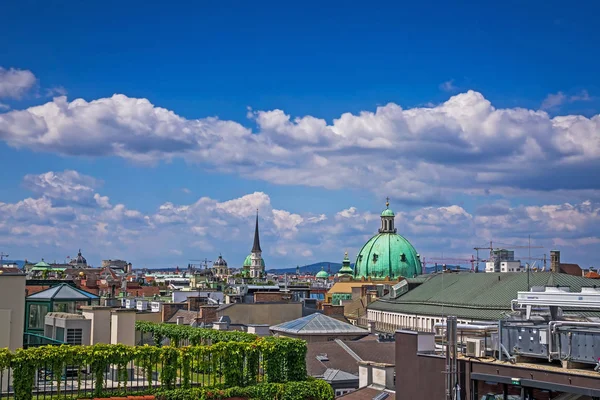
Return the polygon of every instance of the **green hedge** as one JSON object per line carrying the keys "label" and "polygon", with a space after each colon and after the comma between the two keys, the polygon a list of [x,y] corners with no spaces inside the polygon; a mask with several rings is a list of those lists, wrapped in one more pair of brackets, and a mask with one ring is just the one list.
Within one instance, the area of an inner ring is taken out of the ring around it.
{"label": "green hedge", "polygon": [[[34,348],[20,349],[13,353],[6,350],[0,350],[0,370],[9,367],[13,369],[15,400],[31,400],[34,377],[39,368],[49,368],[57,379],[58,392],[60,396],[60,377],[65,366],[90,366],[94,377],[93,390],[94,396],[104,392],[104,372],[112,364],[120,371],[118,388],[125,387],[127,383],[126,366],[132,362],[144,369],[148,385],[151,386],[153,374],[160,363],[159,379],[162,388],[168,390],[175,389],[176,384],[187,390],[191,387],[194,372],[213,377],[219,376],[227,387],[243,387],[255,385],[260,382],[271,383],[279,383],[293,381],[302,381],[306,379],[306,367],[305,362],[306,342],[294,339],[269,337],[256,338],[252,341],[220,341],[208,346],[165,347],[149,346],[132,346],[99,344],[91,346],[45,346]],[[78,377],[78,388],[81,388],[81,377]]]}
{"label": "green hedge", "polygon": [[[212,387],[200,387],[185,389],[152,389],[139,392],[123,391],[106,391],[93,398],[105,398],[150,395],[156,396],[157,400],[214,400],[238,397],[253,400],[334,400],[334,392],[330,385],[324,381],[310,378],[307,380],[298,382],[278,383],[265,383],[244,387],[234,387],[228,388],[216,386]],[[80,400],[86,397],[73,395],[59,396],[45,396],[45,400]]]}
{"label": "green hedge", "polygon": [[202,400],[225,399],[234,397],[238,397],[257,400],[334,400],[334,391],[327,382],[320,380],[308,380],[304,381],[281,383],[268,383],[260,384],[244,387],[235,387],[222,389],[214,388],[200,388],[165,390],[159,390],[154,393],[158,400]]}
{"label": "green hedge", "polygon": [[219,342],[250,342],[255,341],[259,336],[239,331],[220,331],[212,329],[201,328],[197,328],[185,325],[179,325],[160,323],[156,323],[145,321],[136,321],[136,329],[142,333],[147,333],[152,335],[155,344],[159,345],[164,338],[168,338],[173,346],[178,347],[182,340],[187,340],[192,345],[202,345],[213,344]]}

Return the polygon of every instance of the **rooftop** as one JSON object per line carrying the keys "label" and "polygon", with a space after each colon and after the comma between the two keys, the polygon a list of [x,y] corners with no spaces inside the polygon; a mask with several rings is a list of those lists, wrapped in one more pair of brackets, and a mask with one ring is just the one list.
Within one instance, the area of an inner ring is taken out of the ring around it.
{"label": "rooftop", "polygon": [[[396,298],[389,295],[383,297],[369,305],[368,309],[414,314],[436,315],[443,311],[447,315],[455,315],[460,318],[491,320],[497,320],[503,318],[510,310],[511,301],[517,297],[517,291],[528,291],[527,280],[527,273],[520,272],[514,273],[481,273],[462,272],[458,273],[442,273],[433,275],[419,286]],[[580,291],[582,286],[591,286],[598,282],[594,280],[565,274],[546,272],[529,273],[530,286],[568,286],[573,291]]]}
{"label": "rooftop", "polygon": [[93,294],[80,289],[75,288],[65,283],[61,283],[48,289],[36,293],[27,297],[27,300],[66,300],[79,301],[96,300],[100,298]]}
{"label": "rooftop", "polygon": [[287,333],[299,335],[324,334],[368,334],[367,330],[357,327],[353,325],[319,313],[315,313],[292,321],[282,323],[271,327],[270,329],[276,332]]}

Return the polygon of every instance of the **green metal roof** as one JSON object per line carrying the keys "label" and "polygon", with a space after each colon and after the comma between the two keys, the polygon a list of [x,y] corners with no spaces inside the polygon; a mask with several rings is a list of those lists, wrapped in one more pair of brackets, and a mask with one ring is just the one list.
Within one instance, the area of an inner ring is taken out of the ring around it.
{"label": "green metal roof", "polygon": [[383,217],[391,217],[395,216],[394,212],[391,209],[387,208],[381,213],[382,218]]}
{"label": "green metal roof", "polygon": [[339,275],[345,274],[352,275],[354,271],[353,270],[350,264],[350,259],[348,258],[348,254],[346,251],[342,264],[342,266],[338,272],[338,276]]}
{"label": "green metal roof", "polygon": [[41,267],[46,268],[50,267],[50,265],[44,261],[43,260],[34,265],[34,267]]}
{"label": "green metal roof", "polygon": [[[527,291],[527,273],[443,273],[435,275],[407,293],[395,299],[389,298],[382,298],[369,305],[369,309],[402,313],[433,315],[455,315],[460,318],[493,320],[502,318],[510,309],[511,301],[517,297],[517,291]],[[565,274],[545,272],[530,273],[530,286],[569,286],[572,292],[579,292],[582,286],[589,286],[599,283],[595,280]]]}

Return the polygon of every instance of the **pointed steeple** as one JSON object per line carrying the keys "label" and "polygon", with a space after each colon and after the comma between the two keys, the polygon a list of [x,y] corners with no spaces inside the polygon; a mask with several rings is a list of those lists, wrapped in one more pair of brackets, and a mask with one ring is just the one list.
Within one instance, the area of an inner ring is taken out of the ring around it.
{"label": "pointed steeple", "polygon": [[262,252],[260,245],[259,235],[258,216],[258,210],[257,208],[256,221],[255,230],[253,247],[251,252],[253,253]]}

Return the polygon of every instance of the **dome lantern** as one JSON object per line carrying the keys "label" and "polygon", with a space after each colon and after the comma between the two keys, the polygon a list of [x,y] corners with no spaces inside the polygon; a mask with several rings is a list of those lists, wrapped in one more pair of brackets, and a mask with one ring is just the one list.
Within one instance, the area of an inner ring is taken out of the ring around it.
{"label": "dome lantern", "polygon": [[396,233],[397,231],[394,225],[395,214],[389,207],[389,196],[386,199],[386,208],[381,214],[381,228],[379,229],[379,233]]}

